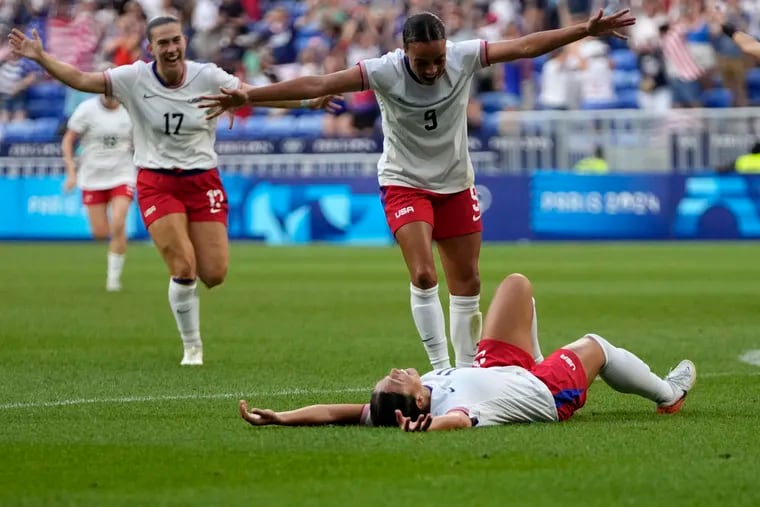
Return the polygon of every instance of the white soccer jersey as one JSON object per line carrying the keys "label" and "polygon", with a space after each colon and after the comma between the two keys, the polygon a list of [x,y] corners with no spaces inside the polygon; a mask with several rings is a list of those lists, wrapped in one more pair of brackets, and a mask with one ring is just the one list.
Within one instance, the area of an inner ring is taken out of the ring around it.
{"label": "white soccer jersey", "polygon": [[432,85],[421,84],[412,72],[403,50],[398,49],[379,58],[365,60],[359,63],[365,87],[374,90],[381,111],[384,140],[383,153],[378,163],[379,185],[397,185],[424,189],[440,193],[453,193],[465,190],[472,186],[474,180],[473,169],[468,150],[467,119],[466,113],[473,73],[488,64],[485,40],[471,40],[455,43],[447,41],[446,72]]}
{"label": "white soccer jersey", "polygon": [[431,416],[443,416],[452,411],[460,410],[468,414],[475,427],[524,422],[541,422],[558,421],[558,416],[554,399],[548,387],[535,376],[523,368],[514,366],[484,368],[449,368],[430,372],[422,376],[422,384],[431,389]]}
{"label": "white soccer jersey", "polygon": [[217,166],[217,155],[214,148],[216,133],[216,120],[209,121],[204,118],[208,111],[197,107],[200,95],[219,94],[220,87],[237,88],[241,85],[238,79],[213,64],[203,64],[190,61],[186,62],[184,82],[174,88],[163,85],[155,70],[155,64],[139,61],[129,65],[122,66],[106,71],[107,93],[120,100],[129,112],[134,124],[134,162],[138,167],[147,168],[211,169]]}
{"label": "white soccer jersey", "polygon": [[113,188],[125,184],[134,185],[136,173],[133,162],[132,127],[129,114],[121,105],[116,109],[108,109],[103,105],[101,97],[94,97],[83,102],[77,107],[68,121],[67,128],[80,135],[79,143],[82,151],[78,164],[77,183],[82,190],[101,190]]}

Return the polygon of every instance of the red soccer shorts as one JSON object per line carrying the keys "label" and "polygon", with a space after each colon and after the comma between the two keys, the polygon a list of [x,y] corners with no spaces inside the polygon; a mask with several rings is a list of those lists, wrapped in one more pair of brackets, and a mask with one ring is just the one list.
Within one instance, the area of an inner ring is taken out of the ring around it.
{"label": "red soccer shorts", "polygon": [[567,349],[560,349],[551,354],[540,364],[536,365],[530,354],[518,347],[500,340],[486,338],[480,341],[473,366],[483,368],[501,366],[519,366],[529,371],[545,384],[549,389],[554,398],[559,420],[563,421],[568,419],[585,404],[587,388],[587,378],[579,357],[573,352]]}
{"label": "red soccer shorts", "polygon": [[394,236],[401,227],[409,223],[421,221],[428,223],[433,227],[433,239],[437,240],[466,235],[471,233],[482,232],[483,229],[479,204],[475,187],[453,194],[440,194],[425,190],[399,186],[386,186],[381,188],[381,199],[383,203],[388,224]]}
{"label": "red soccer shorts", "polygon": [[217,169],[184,171],[173,171],[140,169],[137,178],[138,205],[146,228],[158,219],[169,214],[176,213],[186,214],[190,222],[216,221],[227,225],[228,209],[227,197]]}
{"label": "red soccer shorts", "polygon": [[113,188],[97,190],[82,190],[82,201],[85,206],[104,204],[108,203],[116,197],[121,196],[129,198],[131,202],[135,189],[133,185],[123,184]]}

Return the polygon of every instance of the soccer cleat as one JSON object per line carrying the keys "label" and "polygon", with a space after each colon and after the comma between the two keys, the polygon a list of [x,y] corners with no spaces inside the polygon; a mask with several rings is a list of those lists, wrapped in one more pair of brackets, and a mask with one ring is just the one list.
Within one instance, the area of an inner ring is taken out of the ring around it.
{"label": "soccer cleat", "polygon": [[192,347],[185,348],[183,358],[180,364],[183,365],[203,365],[203,350],[201,346],[190,346]]}
{"label": "soccer cleat", "polygon": [[108,279],[107,282],[106,286],[106,290],[109,292],[116,292],[121,291],[122,287],[120,281],[115,279]]}
{"label": "soccer cleat", "polygon": [[667,404],[662,403],[657,405],[657,413],[664,414],[674,414],[679,412],[683,404],[688,393],[693,387],[696,381],[696,368],[693,362],[689,360],[683,360],[673,369],[667,375],[664,380],[669,383],[675,392],[684,392],[675,402]]}

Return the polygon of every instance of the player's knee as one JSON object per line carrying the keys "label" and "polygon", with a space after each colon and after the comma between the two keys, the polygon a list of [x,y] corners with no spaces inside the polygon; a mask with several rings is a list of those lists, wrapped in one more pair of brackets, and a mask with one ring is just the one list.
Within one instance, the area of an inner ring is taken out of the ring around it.
{"label": "player's knee", "polygon": [[116,221],[112,224],[110,232],[112,237],[119,238],[125,236],[126,230],[125,223]]}
{"label": "player's knee", "polygon": [[169,268],[173,277],[189,279],[194,279],[196,276],[195,264],[192,255],[178,255],[174,255],[164,256],[168,261]]}
{"label": "player's knee", "polygon": [[104,224],[100,224],[92,226],[92,234],[95,240],[103,240],[108,239],[110,232],[108,226]]}
{"label": "player's knee", "polygon": [[532,291],[532,286],[530,280],[524,275],[520,273],[512,273],[504,279],[503,283],[509,285],[513,287],[521,290]]}
{"label": "player's knee", "polygon": [[221,285],[224,281],[226,277],[227,273],[227,267],[225,266],[209,271],[211,272],[205,272],[200,274],[200,278],[201,280],[207,288],[212,288],[216,286]]}
{"label": "player's knee", "polygon": [[438,282],[435,270],[428,267],[420,267],[413,270],[411,274],[411,281],[414,286],[423,289],[429,289],[436,286]]}

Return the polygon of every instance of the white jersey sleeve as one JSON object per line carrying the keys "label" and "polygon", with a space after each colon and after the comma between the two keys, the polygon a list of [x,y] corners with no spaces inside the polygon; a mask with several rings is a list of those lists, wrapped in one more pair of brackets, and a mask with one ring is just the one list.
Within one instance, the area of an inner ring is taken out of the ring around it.
{"label": "white jersey sleeve", "polygon": [[130,93],[131,89],[136,83],[140,74],[140,67],[136,62],[135,64],[119,66],[108,70],[104,73],[106,81],[106,96],[112,96],[124,104],[130,97]]}
{"label": "white jersey sleeve", "polygon": [[475,40],[456,43],[447,42],[446,71],[432,84],[424,84],[416,77],[404,52],[400,49],[378,58],[365,60],[359,63],[364,87],[374,90],[381,111],[384,139],[383,152],[378,163],[378,178],[381,186],[397,185],[422,189],[445,194],[460,192],[471,187],[474,182],[474,173],[468,149],[467,112],[473,73],[488,64],[485,41]]}

